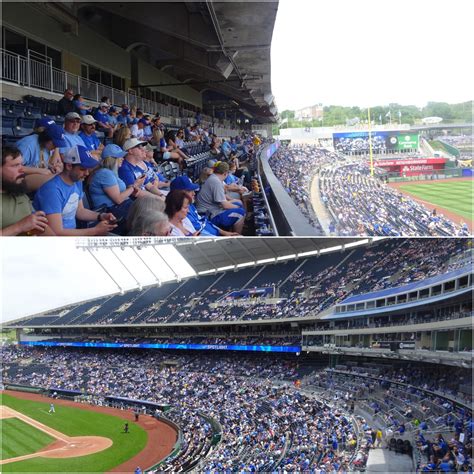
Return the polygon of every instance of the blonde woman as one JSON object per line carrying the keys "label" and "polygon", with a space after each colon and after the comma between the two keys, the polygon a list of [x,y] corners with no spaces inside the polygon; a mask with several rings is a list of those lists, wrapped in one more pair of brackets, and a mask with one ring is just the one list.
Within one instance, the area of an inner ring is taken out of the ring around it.
{"label": "blonde woman", "polygon": [[125,126],[117,130],[114,134],[113,140],[115,145],[116,144],[122,149],[125,142],[132,137],[131,131],[129,127]]}
{"label": "blonde woman", "polygon": [[118,175],[118,170],[121,165],[126,154],[118,145],[112,144],[108,144],[104,149],[102,153],[102,160],[99,168],[92,177],[89,184],[89,194],[94,208],[106,207],[108,212],[113,213],[119,222],[124,220],[133,202],[132,198],[139,196],[140,192],[140,188],[145,180],[145,176],[138,179],[131,186],[127,187],[123,181]]}

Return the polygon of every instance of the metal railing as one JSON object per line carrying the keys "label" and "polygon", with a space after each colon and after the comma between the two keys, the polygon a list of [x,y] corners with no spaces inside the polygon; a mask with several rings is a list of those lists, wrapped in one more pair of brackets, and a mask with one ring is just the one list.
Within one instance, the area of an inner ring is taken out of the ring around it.
{"label": "metal railing", "polygon": [[[139,96],[133,92],[128,92],[95,82],[52,66],[51,59],[29,50],[26,57],[1,49],[1,57],[0,78],[5,81],[12,82],[22,86],[29,87],[54,93],[63,93],[67,87],[80,94],[85,99],[97,102],[104,96],[109,97],[112,103],[118,105],[127,104],[131,107],[135,106],[139,109],[154,114],[158,113],[164,117],[175,119],[176,125],[184,125],[195,116],[195,112],[185,109],[181,109],[177,106],[161,104]],[[224,128],[219,128],[222,136],[235,136],[240,131],[230,128],[230,123],[224,122]],[[210,126],[213,122],[213,117],[202,115],[202,123]]]}

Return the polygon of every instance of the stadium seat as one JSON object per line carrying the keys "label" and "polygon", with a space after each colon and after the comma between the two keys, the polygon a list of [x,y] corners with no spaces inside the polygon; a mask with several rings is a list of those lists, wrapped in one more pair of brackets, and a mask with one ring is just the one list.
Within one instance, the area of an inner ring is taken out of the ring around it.
{"label": "stadium seat", "polygon": [[26,129],[30,129],[32,132],[35,124],[35,118],[27,117],[29,118],[24,117],[18,119],[18,124],[21,128]]}
{"label": "stadium seat", "polygon": [[2,115],[2,130],[5,129],[9,129],[11,134],[11,132],[12,128],[16,126],[16,119],[14,116],[10,115]]}
{"label": "stadium seat", "polygon": [[25,103],[22,101],[20,102],[18,102],[11,105],[11,109],[14,114],[18,117],[23,117],[26,107]]}
{"label": "stadium seat", "polygon": [[16,141],[17,143],[18,138],[13,135],[13,130],[11,129],[6,129],[2,127],[2,145],[12,147],[16,146]]}

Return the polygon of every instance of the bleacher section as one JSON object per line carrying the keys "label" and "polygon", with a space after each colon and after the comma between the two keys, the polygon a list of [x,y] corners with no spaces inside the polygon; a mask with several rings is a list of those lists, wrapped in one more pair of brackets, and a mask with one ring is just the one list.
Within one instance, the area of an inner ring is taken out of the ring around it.
{"label": "bleacher section", "polygon": [[[296,318],[304,318],[310,315],[314,316],[353,296],[400,286],[419,281],[453,270],[452,265],[457,265],[456,255],[462,255],[468,250],[469,242],[463,239],[427,240],[400,239],[381,241],[372,245],[336,253],[253,267],[194,278],[181,282],[167,283],[160,287],[132,291],[122,295],[109,296],[18,321],[13,325],[78,325],[179,323]],[[250,290],[272,287],[271,301],[266,298],[252,298],[250,291],[245,305],[227,295],[232,291]]]}

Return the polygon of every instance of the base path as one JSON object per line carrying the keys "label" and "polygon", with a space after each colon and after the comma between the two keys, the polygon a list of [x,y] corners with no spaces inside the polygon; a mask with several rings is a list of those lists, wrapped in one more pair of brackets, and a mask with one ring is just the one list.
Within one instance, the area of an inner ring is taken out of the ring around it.
{"label": "base path", "polygon": [[108,448],[113,444],[111,440],[105,437],[93,436],[70,437],[31,418],[6,406],[1,406],[2,418],[17,418],[26,423],[56,439],[56,441],[36,453],[5,459],[0,461],[1,465],[33,458],[35,457],[58,458],[66,458],[83,456],[102,451]]}
{"label": "base path", "polygon": [[[141,415],[137,424],[146,430],[148,436],[147,443],[144,449],[134,457],[122,464],[114,468],[109,472],[133,472],[137,466],[141,466],[144,470],[158,463],[163,459],[170,454],[177,439],[177,431],[171,426],[150,416],[145,416]],[[123,410],[107,407],[84,404],[66,400],[55,399],[54,404],[58,406],[65,406],[117,416],[134,424],[134,413],[130,410]],[[8,390],[3,392],[16,398],[36,401],[51,404],[51,398],[38,394],[26,392],[12,391]],[[34,455],[44,457],[61,457],[59,456],[45,456],[44,450],[49,450],[49,454],[54,454],[59,447],[56,441]],[[74,439],[81,442],[82,448],[94,438],[99,438],[109,440],[111,446],[112,442],[107,438],[88,436],[86,437],[75,437]],[[10,459],[4,461],[14,462]],[[86,454],[74,454],[77,456]],[[14,460],[21,460],[17,458]]]}
{"label": "base path", "polygon": [[413,184],[413,185],[426,183],[427,185],[440,182],[472,181],[472,178],[448,178],[443,180],[431,181],[410,181],[393,183],[389,183],[388,186],[395,189],[411,198],[415,201],[423,205],[430,210],[436,209],[439,214],[443,214],[444,216],[457,224],[466,223],[471,233],[474,227],[473,225],[473,221],[465,218],[450,210],[441,206],[431,203],[422,199],[416,195],[411,193],[408,191],[400,189],[401,186]]}

